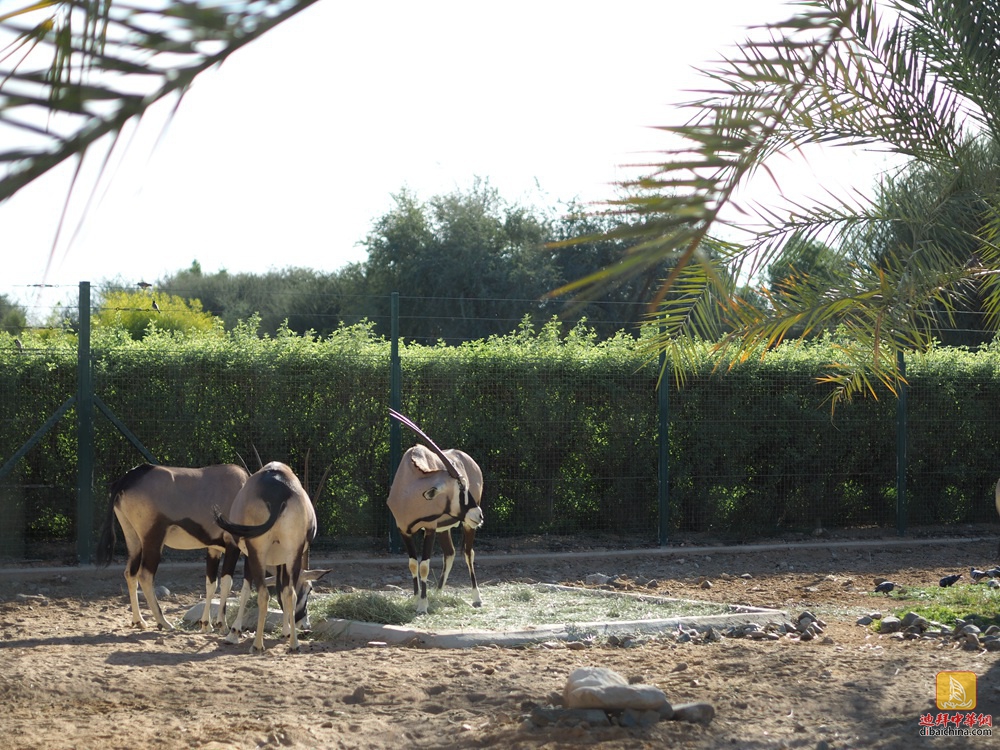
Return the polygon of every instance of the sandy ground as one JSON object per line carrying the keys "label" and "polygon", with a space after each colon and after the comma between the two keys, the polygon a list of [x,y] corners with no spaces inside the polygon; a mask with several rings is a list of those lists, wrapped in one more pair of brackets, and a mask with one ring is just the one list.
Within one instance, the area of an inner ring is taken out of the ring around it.
{"label": "sandy ground", "polygon": [[[682,597],[782,608],[793,616],[807,609],[827,622],[826,637],[811,642],[728,639],[706,645],[655,639],[627,647],[595,644],[579,651],[555,644],[508,649],[481,647],[452,651],[305,640],[299,654],[292,654],[273,636],[264,655],[249,655],[249,644],[225,645],[218,635],[180,629],[170,632],[133,630],[119,562],[104,571],[71,568],[36,570],[0,569],[0,694],[4,748],[364,748],[400,750],[407,748],[801,748],[999,747],[998,738],[920,738],[918,718],[935,713],[935,675],[942,670],[973,671],[978,677],[977,712],[1000,720],[1000,653],[962,649],[951,642],[897,640],[854,624],[860,613],[891,610],[893,602],[871,592],[875,576],[923,586],[947,574],[993,565],[996,540],[903,541],[889,537],[862,545],[822,540],[807,547],[656,551],[602,556],[519,555],[482,552],[477,561],[486,605],[491,581],[514,580],[576,583],[597,572],[632,580],[635,589]],[[662,721],[646,728],[529,725],[525,720],[533,706],[556,702],[570,672],[581,665],[609,667],[627,678],[660,687],[672,702],[709,701],[718,713],[709,725]],[[403,559],[333,561],[335,572],[319,589],[378,588],[406,573]],[[199,599],[201,569],[178,565],[162,568],[156,582],[173,590],[164,612],[174,622]],[[456,564],[458,592],[468,580]]]}

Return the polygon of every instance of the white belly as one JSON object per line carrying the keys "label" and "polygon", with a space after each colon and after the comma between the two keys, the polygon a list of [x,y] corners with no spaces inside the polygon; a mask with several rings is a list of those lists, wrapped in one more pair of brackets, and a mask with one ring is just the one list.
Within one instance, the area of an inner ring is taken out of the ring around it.
{"label": "white belly", "polygon": [[171,526],[167,530],[164,541],[164,545],[171,548],[181,550],[202,549],[205,545],[200,541],[179,527],[175,526]]}

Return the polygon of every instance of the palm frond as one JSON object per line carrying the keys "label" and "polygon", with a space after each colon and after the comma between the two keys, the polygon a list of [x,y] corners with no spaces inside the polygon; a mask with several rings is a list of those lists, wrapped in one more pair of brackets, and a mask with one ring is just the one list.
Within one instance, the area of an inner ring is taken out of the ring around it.
{"label": "palm frond", "polygon": [[[645,167],[647,176],[624,186],[637,191],[613,207],[642,217],[630,260],[566,287],[579,290],[646,269],[667,256],[676,262],[673,273],[662,281],[651,315],[663,332],[653,344],[673,354],[683,354],[685,335],[699,341],[716,326],[724,331],[715,348],[721,362],[733,362],[795,336],[837,331],[843,337],[844,358],[832,365],[827,379],[836,385],[834,401],[884,385],[896,390],[899,380],[896,352],[931,347],[936,330],[974,303],[985,309],[994,326],[1000,324],[1000,256],[995,252],[1000,229],[1000,193],[996,171],[1000,166],[1000,47],[1000,5],[994,0],[818,0],[795,4],[797,13],[787,20],[757,28],[735,53],[703,71],[707,84],[683,110],[692,113],[686,123],[660,128],[672,145]],[[742,188],[761,172],[782,188],[771,162],[817,146],[875,149],[910,160],[903,169],[883,175],[873,198],[859,190],[846,195],[781,197],[777,204],[744,203]],[[793,238],[823,243],[846,262],[838,274],[821,280],[797,273],[779,292],[763,289],[748,298],[736,293],[736,281],[749,282],[785,255]],[[699,255],[713,238],[736,230],[751,238],[718,254],[709,266]]]}
{"label": "palm frond", "polygon": [[73,157],[81,157],[100,139],[118,134],[128,121],[139,118],[156,102],[184,92],[199,74],[217,65],[238,50],[312,4],[315,0],[40,0],[0,17],[0,126],[6,146],[0,153],[0,201],[5,200],[36,178]]}

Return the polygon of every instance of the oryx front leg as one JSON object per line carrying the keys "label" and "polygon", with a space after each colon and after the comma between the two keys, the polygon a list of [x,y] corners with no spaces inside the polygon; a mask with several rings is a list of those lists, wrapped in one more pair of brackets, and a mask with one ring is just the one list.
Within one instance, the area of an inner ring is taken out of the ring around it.
{"label": "oryx front leg", "polygon": [[466,528],[463,529],[463,547],[465,560],[467,565],[474,594],[473,602],[472,603],[474,607],[480,607],[482,603],[476,575],[474,565],[475,552],[473,548],[473,544],[475,535],[475,529]]}
{"label": "oryx front leg", "polygon": [[450,529],[438,531],[438,538],[443,554],[443,567],[442,574],[437,586],[438,591],[442,590],[446,583],[451,572],[455,557],[455,549]]}
{"label": "oryx front leg", "polygon": [[416,546],[412,535],[404,534],[401,530],[401,535],[408,554],[408,568],[412,578],[413,584],[413,600],[419,611],[419,606],[421,598],[420,577],[420,564],[417,558]]}
{"label": "oryx front leg", "polygon": [[419,584],[419,595],[416,607],[416,612],[418,615],[427,613],[428,609],[428,591],[427,582],[429,577],[431,558],[433,552],[434,534],[433,530],[424,530],[423,548],[418,566]]}

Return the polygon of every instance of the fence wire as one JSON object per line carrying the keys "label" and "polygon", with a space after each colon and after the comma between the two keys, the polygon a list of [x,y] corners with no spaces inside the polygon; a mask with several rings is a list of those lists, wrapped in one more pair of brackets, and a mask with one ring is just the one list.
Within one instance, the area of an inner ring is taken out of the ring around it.
{"label": "fence wire", "polygon": [[[812,378],[757,371],[694,375],[680,389],[670,383],[668,420],[669,450],[667,506],[659,505],[657,367],[642,360],[514,355],[507,358],[473,348],[403,346],[401,357],[402,409],[443,447],[460,447],[478,460],[485,474],[483,546],[513,538],[567,535],[625,547],[655,545],[661,513],[666,511],[670,536],[703,535],[716,539],[750,541],[776,534],[810,534],[820,529],[892,527],[897,524],[897,402],[891,397],[859,399],[830,411],[827,395]],[[390,347],[308,347],[295,336],[262,347],[146,346],[96,347],[92,354],[94,394],[160,463],[189,466],[242,461],[253,471],[260,461],[283,460],[305,479],[306,461],[320,525],[317,549],[387,549],[391,520],[384,503],[395,467],[389,465]],[[73,405],[26,452],[24,448],[77,391],[77,364],[74,351],[41,345],[0,351],[0,463],[9,468],[0,478],[0,561],[73,562],[80,532],[95,537],[106,517],[108,485],[145,457],[102,412],[95,415],[94,529],[77,529],[76,413]],[[971,378],[914,369],[908,403],[907,523],[913,526],[996,522],[992,491],[998,476],[1000,380],[993,371]],[[326,468],[331,472],[320,490],[315,484]],[[517,321],[508,300],[502,314]],[[404,431],[403,448],[417,441]]]}

